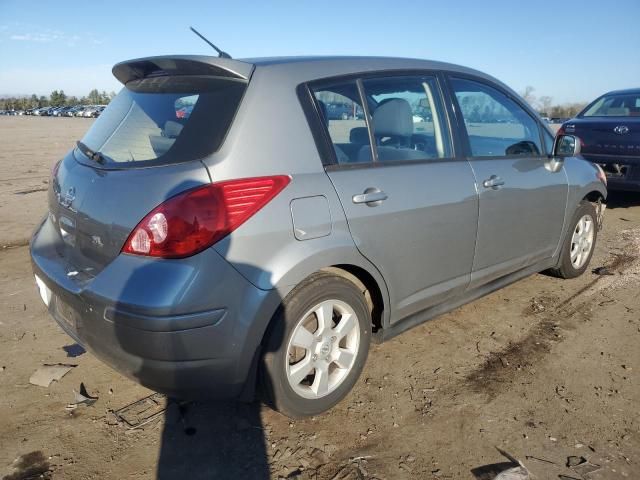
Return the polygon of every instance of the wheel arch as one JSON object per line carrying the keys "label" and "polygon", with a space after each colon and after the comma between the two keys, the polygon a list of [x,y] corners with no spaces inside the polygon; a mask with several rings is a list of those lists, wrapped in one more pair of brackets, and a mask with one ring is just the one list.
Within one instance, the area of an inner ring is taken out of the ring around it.
{"label": "wheel arch", "polygon": [[354,283],[362,292],[367,302],[371,314],[372,328],[374,333],[383,328],[384,322],[383,314],[385,311],[385,304],[382,291],[376,280],[368,271],[361,267],[350,264],[339,264],[323,268],[322,270],[346,278]]}
{"label": "wheel arch", "polygon": [[384,279],[374,266],[370,264],[363,257],[360,262],[359,259],[350,258],[349,261],[340,261],[327,265],[308,269],[303,276],[297,270],[296,275],[300,280],[295,283],[277,286],[272,292],[270,304],[262,313],[267,319],[260,328],[259,340],[252,349],[253,358],[240,399],[249,401],[254,398],[259,364],[265,340],[271,331],[273,321],[282,305],[282,303],[288,294],[314,274],[320,271],[330,272],[348,279],[361,288],[371,309],[372,317],[372,327],[374,332],[384,328],[389,322],[389,293]]}
{"label": "wheel arch", "polygon": [[583,196],[582,200],[586,200],[592,203],[604,202],[606,199],[606,194],[598,190],[595,190],[595,189],[590,191]]}

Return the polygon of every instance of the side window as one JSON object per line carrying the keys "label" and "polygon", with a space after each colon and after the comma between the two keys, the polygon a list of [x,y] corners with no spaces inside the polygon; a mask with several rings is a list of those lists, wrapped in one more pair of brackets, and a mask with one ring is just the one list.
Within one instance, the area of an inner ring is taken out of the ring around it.
{"label": "side window", "polygon": [[[372,116],[371,123],[376,144],[378,161],[420,160],[451,157],[450,139],[437,84],[434,77],[426,76],[412,76],[410,77],[390,77],[369,79],[362,81]],[[363,150],[362,155],[371,155]]]}
{"label": "side window", "polygon": [[[368,132],[356,82],[350,81],[328,85],[324,85],[313,90],[320,112],[326,125],[333,144],[336,157],[339,164],[345,164],[369,161],[371,155]],[[363,151],[369,152],[368,157],[360,152]]]}
{"label": "side window", "polygon": [[530,156],[539,156],[543,150],[540,144],[539,128],[537,122],[520,106],[500,91],[482,83],[464,79],[452,78],[451,81],[464,122],[468,136],[472,155],[476,157],[493,157],[519,155]]}

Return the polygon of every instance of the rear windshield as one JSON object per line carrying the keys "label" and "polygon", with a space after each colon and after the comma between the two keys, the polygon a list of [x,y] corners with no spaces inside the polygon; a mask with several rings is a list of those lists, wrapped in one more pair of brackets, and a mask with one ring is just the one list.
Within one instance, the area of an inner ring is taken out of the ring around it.
{"label": "rear windshield", "polygon": [[[202,158],[219,149],[237,110],[246,87],[245,81],[193,76],[167,76],[130,81],[104,110],[81,141],[92,150],[100,153],[104,160],[103,166],[122,167],[182,162]],[[87,158],[78,152],[77,158]],[[94,166],[99,166],[87,159]]]}
{"label": "rear windshield", "polygon": [[612,117],[619,117],[640,116],[640,93],[635,94],[622,94],[606,95],[595,101],[592,105],[588,106],[580,116],[585,117],[603,116]]}

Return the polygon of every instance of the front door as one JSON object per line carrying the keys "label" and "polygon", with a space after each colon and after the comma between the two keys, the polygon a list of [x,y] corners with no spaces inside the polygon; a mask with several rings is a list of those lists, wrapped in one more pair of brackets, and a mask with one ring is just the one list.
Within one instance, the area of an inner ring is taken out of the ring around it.
{"label": "front door", "polygon": [[478,235],[470,288],[489,281],[544,259],[552,257],[558,246],[563,226],[568,190],[567,178],[563,166],[550,161],[542,144],[540,127],[536,120],[519,104],[500,90],[483,82],[451,77],[450,82],[457,101],[457,110],[463,121],[467,139],[469,159],[476,178],[479,197]]}

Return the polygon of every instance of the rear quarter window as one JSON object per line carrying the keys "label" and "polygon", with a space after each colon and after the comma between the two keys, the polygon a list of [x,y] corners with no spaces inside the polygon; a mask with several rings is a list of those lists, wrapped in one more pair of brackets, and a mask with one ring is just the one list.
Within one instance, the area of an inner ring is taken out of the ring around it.
{"label": "rear quarter window", "polygon": [[104,166],[118,168],[181,162],[203,158],[219,149],[230,126],[246,88],[246,82],[235,80],[207,77],[175,76],[145,79],[127,83],[95,122],[81,141],[91,149],[101,153],[105,161]]}

